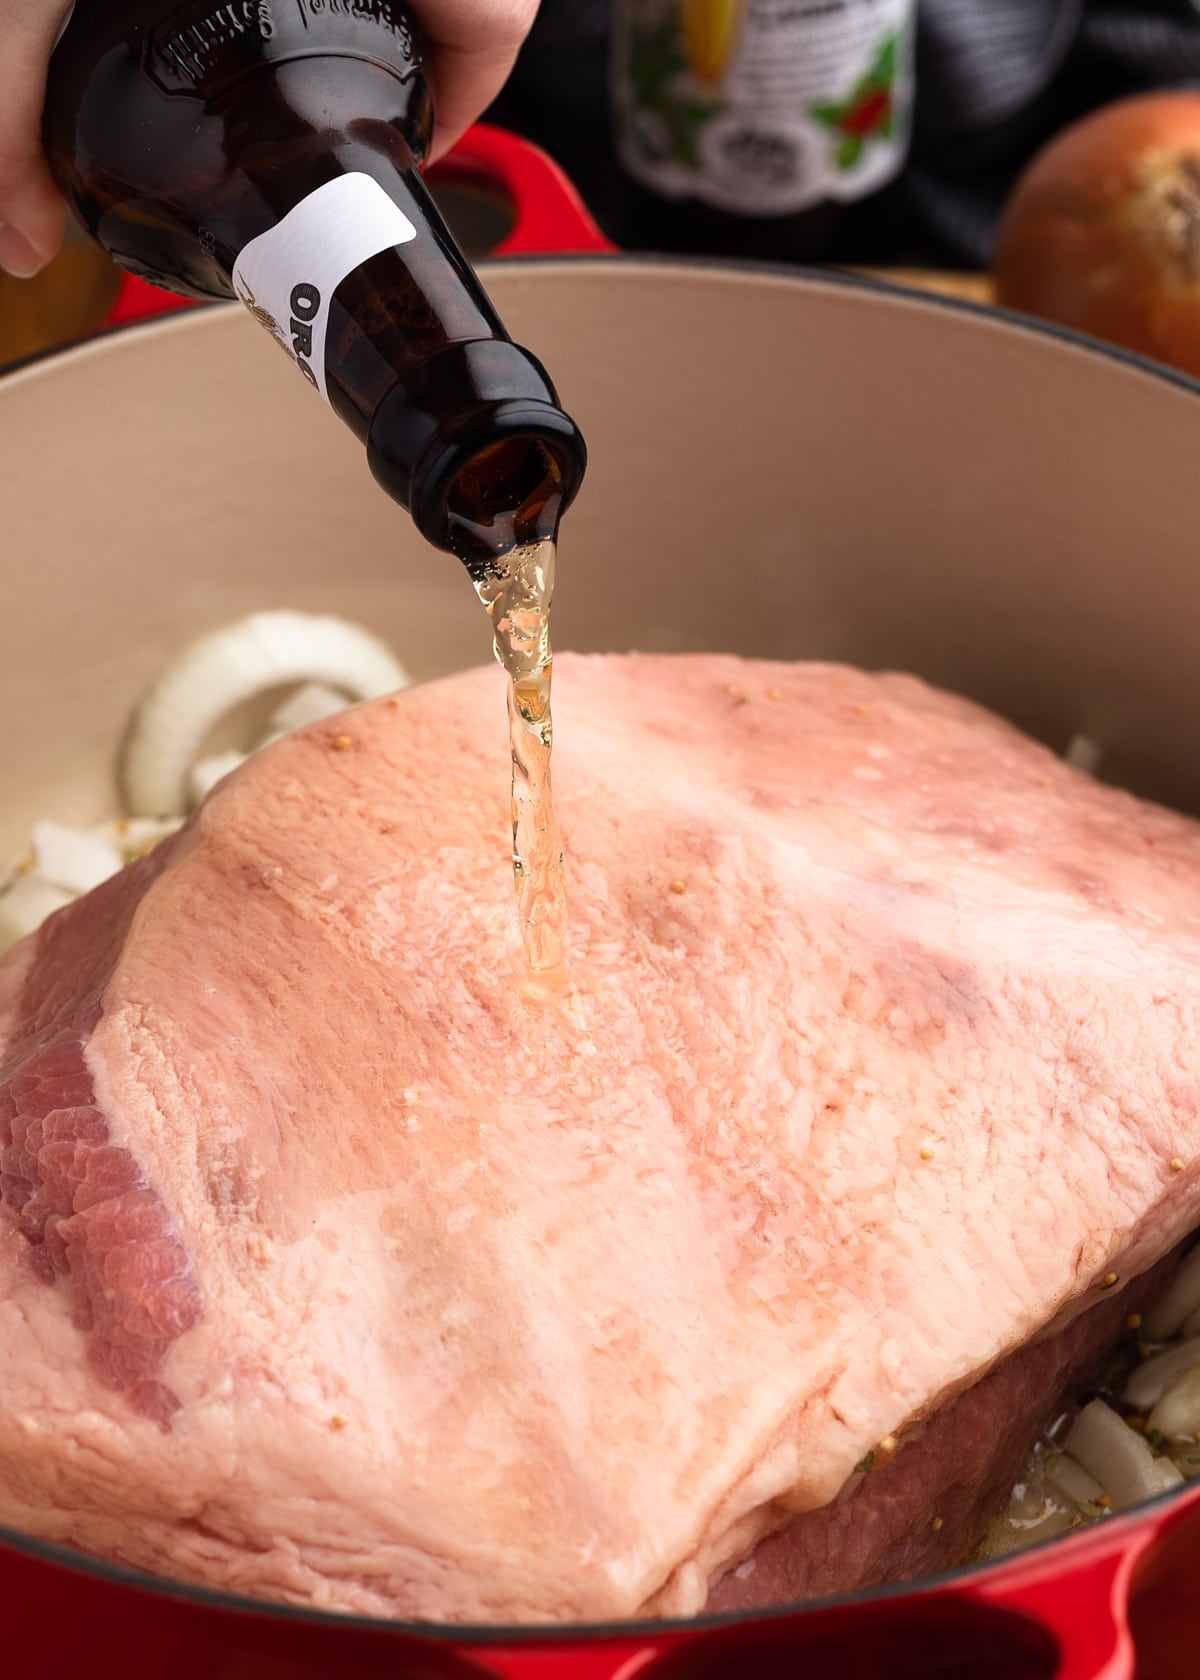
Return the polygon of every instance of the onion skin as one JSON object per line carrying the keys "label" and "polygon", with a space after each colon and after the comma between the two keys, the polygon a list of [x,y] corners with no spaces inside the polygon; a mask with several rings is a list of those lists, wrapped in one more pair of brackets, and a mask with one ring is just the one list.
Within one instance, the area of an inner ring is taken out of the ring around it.
{"label": "onion skin", "polygon": [[1004,211],[994,259],[997,302],[1141,353],[1200,377],[1200,92],[1143,95],[1112,104],[1064,130],[1038,154],[1018,182]]}

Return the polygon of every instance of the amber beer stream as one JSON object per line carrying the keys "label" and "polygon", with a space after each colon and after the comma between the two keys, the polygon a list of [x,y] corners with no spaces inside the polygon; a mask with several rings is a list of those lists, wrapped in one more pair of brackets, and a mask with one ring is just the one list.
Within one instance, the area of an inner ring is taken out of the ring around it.
{"label": "amber beer stream", "polygon": [[516,546],[476,581],[476,589],[492,621],[496,657],[509,676],[508,705],[512,771],[511,809],[513,864],[520,928],[529,968],[546,981],[565,978],[567,908],[563,854],[552,797],[550,766],[553,736],[551,709],[552,653],[549,634],[549,611],[553,594],[556,551],[552,539]]}

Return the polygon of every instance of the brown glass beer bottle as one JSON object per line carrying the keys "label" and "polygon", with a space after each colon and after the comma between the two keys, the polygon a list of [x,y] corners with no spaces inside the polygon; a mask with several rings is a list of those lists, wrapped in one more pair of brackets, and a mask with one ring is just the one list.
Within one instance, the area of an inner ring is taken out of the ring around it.
{"label": "brown glass beer bottle", "polygon": [[510,340],[473,271],[432,204],[418,170],[431,136],[432,112],[418,29],[393,0],[78,0],[51,62],[44,122],[46,148],[55,177],[79,219],[121,266],[157,284],[195,298],[239,298],[291,356],[302,375],[364,442],[372,474],[434,545],[457,554],[476,572],[514,544],[551,538],[584,473],[584,443],[537,358]]}

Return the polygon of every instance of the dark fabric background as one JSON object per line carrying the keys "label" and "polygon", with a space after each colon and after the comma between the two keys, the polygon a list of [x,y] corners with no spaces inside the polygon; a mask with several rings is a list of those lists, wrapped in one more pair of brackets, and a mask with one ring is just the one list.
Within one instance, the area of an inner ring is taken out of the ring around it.
{"label": "dark fabric background", "polygon": [[[1200,0],[918,0],[917,94],[913,146],[903,178],[824,254],[836,259],[917,262],[976,267],[988,262],[999,207],[1022,165],[1049,136],[1077,116],[1122,95],[1146,89],[1200,85]],[[490,116],[544,144],[571,172],[609,233],[621,237],[621,183],[608,138],[609,0],[545,0],[513,77]]]}

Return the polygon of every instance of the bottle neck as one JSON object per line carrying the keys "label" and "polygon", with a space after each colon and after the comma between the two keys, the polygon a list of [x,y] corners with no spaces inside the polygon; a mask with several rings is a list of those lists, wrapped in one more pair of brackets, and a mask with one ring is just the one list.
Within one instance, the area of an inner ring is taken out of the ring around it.
{"label": "bottle neck", "polygon": [[375,409],[394,383],[449,344],[508,337],[479,280],[442,221],[404,139],[386,124],[357,124],[355,133],[335,141],[323,137],[319,168],[287,174],[289,185],[300,179],[301,187],[265,206],[269,224],[233,256],[223,255],[228,289],[250,309],[344,421],[364,439]]}

